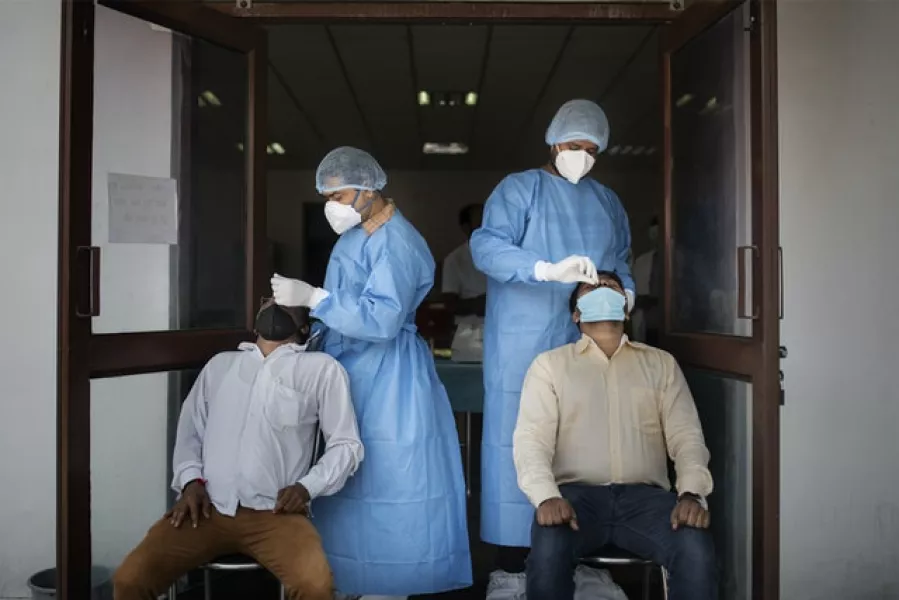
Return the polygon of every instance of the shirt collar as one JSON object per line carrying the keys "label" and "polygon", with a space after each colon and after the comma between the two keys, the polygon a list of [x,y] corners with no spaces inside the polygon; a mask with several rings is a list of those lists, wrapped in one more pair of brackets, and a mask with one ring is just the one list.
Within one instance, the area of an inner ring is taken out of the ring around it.
{"label": "shirt collar", "polygon": [[367,220],[362,223],[362,227],[366,231],[368,235],[371,235],[390,220],[395,213],[395,207],[394,203],[391,199],[387,199],[386,203],[383,209],[373,215]]}
{"label": "shirt collar", "polygon": [[[288,351],[295,352],[301,352],[305,351],[307,345],[302,345],[295,343],[288,343],[278,347],[268,356],[271,357]],[[241,342],[238,347],[238,351],[243,351],[256,352],[262,358],[262,353],[258,345],[254,342]]]}
{"label": "shirt collar", "polygon": [[[575,349],[578,354],[582,354],[592,347],[598,348],[594,340],[586,334],[582,334],[580,339],[576,342]],[[622,334],[619,346],[619,350],[626,345],[634,348],[634,343],[629,340],[627,334]]]}

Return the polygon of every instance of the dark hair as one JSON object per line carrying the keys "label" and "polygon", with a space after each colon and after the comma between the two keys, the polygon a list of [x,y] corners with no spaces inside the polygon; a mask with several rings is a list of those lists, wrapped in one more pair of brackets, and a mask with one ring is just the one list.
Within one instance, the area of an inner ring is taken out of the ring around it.
{"label": "dark hair", "polygon": [[[584,283],[578,283],[572,292],[569,299],[569,311],[573,314],[577,308],[577,301],[579,296],[579,292]],[[624,289],[623,282],[618,274],[612,271],[598,271],[597,274],[598,278],[607,278],[611,279],[617,283],[620,288]]]}
{"label": "dark hair", "polygon": [[459,226],[472,225],[472,213],[474,209],[482,207],[482,204],[478,203],[474,203],[467,205],[461,209],[458,215]]}

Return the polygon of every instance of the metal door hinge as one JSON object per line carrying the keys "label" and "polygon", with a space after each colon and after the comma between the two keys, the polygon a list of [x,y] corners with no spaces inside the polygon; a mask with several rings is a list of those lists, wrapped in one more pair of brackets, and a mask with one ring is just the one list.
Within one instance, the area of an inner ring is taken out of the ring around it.
{"label": "metal door hinge", "polygon": [[684,0],[669,0],[669,8],[674,11],[684,11]]}
{"label": "metal door hinge", "polygon": [[247,10],[252,9],[253,0],[235,0],[235,4],[237,9],[242,10]]}

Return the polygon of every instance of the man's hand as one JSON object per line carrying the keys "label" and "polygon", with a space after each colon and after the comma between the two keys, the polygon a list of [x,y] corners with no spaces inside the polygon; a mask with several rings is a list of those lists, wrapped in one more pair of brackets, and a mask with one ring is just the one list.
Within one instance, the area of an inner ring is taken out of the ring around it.
{"label": "man's hand", "polygon": [[564,498],[551,498],[541,503],[537,510],[537,521],[540,526],[557,526],[567,524],[576,532],[578,529],[577,518],[574,510],[570,503]]}
{"label": "man's hand", "polygon": [[308,506],[311,498],[307,489],[302,484],[298,483],[279,491],[275,508],[273,512],[277,514],[302,514],[308,516]]}
{"label": "man's hand", "polygon": [[174,527],[179,528],[188,515],[193,527],[197,527],[201,516],[207,518],[211,518],[211,505],[204,483],[196,480],[187,484],[183,490],[181,496],[173,508],[164,515]]}
{"label": "man's hand", "polygon": [[677,530],[681,525],[695,528],[706,529],[710,526],[710,513],[700,503],[697,496],[690,494],[684,494],[678,500],[677,504],[671,514],[671,525],[673,530]]}

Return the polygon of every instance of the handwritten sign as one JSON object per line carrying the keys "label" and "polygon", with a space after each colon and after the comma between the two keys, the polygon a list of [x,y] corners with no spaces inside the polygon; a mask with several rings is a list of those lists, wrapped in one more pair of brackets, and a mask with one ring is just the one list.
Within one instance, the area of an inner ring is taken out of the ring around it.
{"label": "handwritten sign", "polygon": [[109,223],[108,234],[110,243],[165,244],[174,245],[178,244],[178,211],[177,182],[172,179],[110,173],[108,177],[109,212]]}

